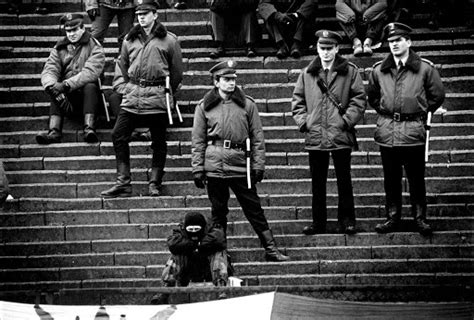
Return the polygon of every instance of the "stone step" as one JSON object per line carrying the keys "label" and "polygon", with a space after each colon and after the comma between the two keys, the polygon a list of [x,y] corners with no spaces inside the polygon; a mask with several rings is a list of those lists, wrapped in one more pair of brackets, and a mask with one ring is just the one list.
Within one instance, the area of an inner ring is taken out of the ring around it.
{"label": "stone step", "polygon": [[[24,197],[81,198],[92,198],[100,196],[101,191],[106,190],[115,184],[115,175],[111,173],[108,181],[95,182],[98,180],[79,182],[51,182],[47,180],[39,183],[10,184],[10,193],[15,198]],[[426,177],[427,184],[426,188],[428,192],[435,193],[460,192],[474,192],[474,176],[450,176],[446,177]],[[311,189],[311,179],[300,177],[296,179],[266,179],[258,184],[258,189],[261,194],[306,193]],[[164,195],[173,197],[181,195],[196,196],[206,194],[205,190],[196,188],[191,178],[191,172],[189,172],[187,181],[164,181],[162,191]],[[383,189],[383,178],[381,174],[376,177],[353,177],[352,181],[353,189],[360,193],[373,193]],[[148,193],[148,180],[146,176],[134,175],[133,188],[133,195],[140,196],[146,196]],[[329,178],[327,185],[328,192],[333,193],[337,192],[336,178]],[[408,191],[408,182],[404,179],[402,183],[405,191]],[[307,172],[307,168],[302,168],[302,177]]]}
{"label": "stone step", "polygon": [[[427,238],[412,232],[399,232],[393,233],[389,236],[381,235],[374,232],[360,233],[350,236],[342,234],[322,234],[309,237],[302,234],[286,235],[274,235],[279,246],[288,250],[297,247],[306,247],[359,246],[407,246],[442,245],[461,246],[472,245],[474,235],[472,230],[449,230],[447,231],[434,231],[433,235]],[[42,239],[26,242],[7,242],[0,246],[1,256],[11,256],[54,255],[112,253],[136,251],[167,251],[166,238],[162,238],[136,239],[119,239],[85,240],[73,241],[69,240],[55,241],[39,241]],[[228,248],[260,248],[260,243],[254,236],[228,236]]]}
{"label": "stone step", "polygon": [[[473,245],[398,245],[396,246],[384,246],[358,247],[354,246],[308,247],[294,247],[290,249],[281,249],[295,261],[333,261],[346,260],[409,259],[464,259],[473,258]],[[109,266],[133,266],[164,265],[171,254],[167,249],[160,251],[156,250],[150,251],[133,251],[118,253],[67,254],[19,256],[0,256],[0,268],[5,270],[16,269],[41,268],[50,268],[57,267],[61,268],[76,267]],[[250,261],[265,263],[263,250],[237,248],[228,250],[234,264]]]}
{"label": "stone step", "polygon": [[[80,225],[56,226],[14,226],[0,227],[0,234],[11,243],[27,243],[68,241],[69,242],[103,240],[121,240],[126,241],[133,240],[162,239],[170,234],[177,224],[177,222],[157,224],[153,223],[140,223]],[[292,248],[296,246],[310,246],[300,231],[313,220],[309,219],[286,219],[284,220],[269,220],[269,224],[278,241],[278,246],[282,248]],[[467,239],[472,240],[472,236],[464,235],[466,231],[472,231],[473,217],[469,216],[445,217],[433,216],[428,219],[435,232],[458,231]],[[241,245],[247,245],[251,241],[258,243],[255,233],[248,221],[238,221],[228,222],[227,235],[239,237],[250,236],[254,239],[236,241]],[[357,218],[358,237],[365,238],[366,231],[373,233],[376,224],[382,222],[385,218]],[[403,232],[417,232],[412,218],[404,217],[398,231]],[[327,228],[327,234],[339,234],[337,219],[328,219]],[[371,234],[368,239],[355,241],[366,244],[375,236],[383,237],[385,235]],[[317,238],[323,242],[328,241],[324,234],[321,239]],[[413,244],[417,243],[419,238],[412,238]],[[342,241],[346,240],[345,235],[341,233]],[[444,240],[445,235],[439,239]],[[93,243],[92,248],[96,248]]]}
{"label": "stone step", "polygon": [[[209,207],[209,201],[207,197],[203,195],[195,196],[186,196],[136,197],[111,199],[91,198],[56,198],[22,197],[7,201],[3,206],[3,210],[16,212],[21,211],[53,211],[76,210],[110,210],[134,208],[138,209],[159,208]],[[271,194],[267,195],[261,194],[262,206],[306,206],[311,203],[312,198],[310,194]],[[427,193],[427,203],[434,204],[466,203],[466,205],[474,203],[474,193],[464,192],[450,192],[446,193]],[[384,203],[385,199],[384,193],[363,194],[355,193],[355,203],[362,206]],[[337,205],[337,194],[327,194],[327,205],[332,206]],[[229,206],[239,206],[236,200],[231,196]],[[403,194],[404,203],[408,203],[408,194]]]}
{"label": "stone step", "polygon": [[[7,171],[7,175],[10,185],[30,184],[82,183],[111,182],[116,178],[116,169],[113,169],[115,164],[115,159],[109,159],[109,169],[104,169],[88,168],[85,166],[80,170],[39,170],[17,171]],[[309,165],[304,164],[302,165],[267,165],[265,169],[265,179],[275,180],[282,179],[310,179],[310,174]],[[457,177],[463,177],[470,172],[474,174],[474,163],[456,163],[454,164],[429,164],[425,174],[428,177],[432,176],[452,178]],[[174,168],[169,162],[165,171],[164,181],[181,181],[190,180],[192,175],[192,169],[189,162]],[[353,164],[351,168],[352,178],[360,178],[383,177],[383,170],[381,165],[364,165]],[[135,181],[148,181],[150,174],[148,168],[132,169],[132,175]],[[334,166],[329,167],[329,178],[335,178]],[[79,163],[77,165],[81,166],[83,164]],[[173,186],[167,186],[169,189]]]}
{"label": "stone step", "polygon": [[[398,273],[467,273],[471,272],[474,259],[465,258],[461,259],[435,258],[433,259],[367,259],[337,260],[301,261],[294,261],[279,263],[245,262],[234,264],[235,273],[240,275],[255,276],[262,274],[282,275],[287,274],[345,274]],[[163,265],[128,266],[101,266],[79,267],[49,268],[27,268],[7,270],[3,269],[0,275],[0,282],[28,282],[40,280],[46,281],[73,281],[100,278],[122,279],[127,278],[160,278]]]}

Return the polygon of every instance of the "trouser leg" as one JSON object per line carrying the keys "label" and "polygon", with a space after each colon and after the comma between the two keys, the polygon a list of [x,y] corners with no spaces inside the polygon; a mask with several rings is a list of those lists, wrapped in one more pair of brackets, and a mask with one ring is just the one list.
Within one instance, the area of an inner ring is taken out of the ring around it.
{"label": "trouser leg", "polygon": [[151,123],[147,126],[149,127],[152,141],[151,147],[153,151],[151,169],[151,173],[149,183],[149,195],[154,196],[160,196],[162,193],[162,179],[163,179],[167,153],[166,131],[168,124],[168,119],[166,114],[158,114],[150,117]]}
{"label": "trouser leg", "polygon": [[337,181],[338,195],[338,221],[341,226],[355,226],[355,217],[354,200],[351,176],[351,149],[343,149],[341,150],[332,151],[332,156],[334,164]]}
{"label": "trouser leg", "polygon": [[309,151],[309,159],[310,171],[312,179],[312,209],[313,225],[317,226],[317,229],[324,231],[326,228],[327,219],[326,190],[327,178],[329,163],[329,152],[323,151]]}
{"label": "trouser leg", "polygon": [[207,186],[208,196],[211,203],[212,222],[217,223],[223,227],[225,232],[227,228],[227,215],[229,211],[228,207],[228,203],[230,196],[229,187],[225,180],[223,179],[208,177],[207,182]]}
{"label": "trouser leg", "polygon": [[103,43],[106,33],[113,19],[115,14],[114,10],[105,6],[99,5],[100,15],[95,18],[91,25],[91,32],[92,36],[98,40],[99,42]]}

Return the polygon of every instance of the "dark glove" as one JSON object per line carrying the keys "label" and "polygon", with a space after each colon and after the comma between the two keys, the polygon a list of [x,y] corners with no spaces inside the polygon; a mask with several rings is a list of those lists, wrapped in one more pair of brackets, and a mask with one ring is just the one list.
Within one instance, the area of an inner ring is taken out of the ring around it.
{"label": "dark glove", "polygon": [[258,170],[258,169],[256,170],[252,170],[251,175],[251,180],[252,184],[255,184],[262,181],[264,177],[264,171],[262,170]]}
{"label": "dark glove", "polygon": [[53,91],[52,87],[54,86],[51,85],[45,88],[45,92],[53,99],[57,98],[56,97],[56,96]]}
{"label": "dark glove", "polygon": [[205,187],[206,181],[206,177],[204,173],[205,172],[197,172],[195,173],[194,174],[194,182],[196,187],[202,189],[206,188]]}
{"label": "dark glove", "polygon": [[284,26],[289,25],[293,23],[293,19],[291,18],[289,14],[287,14],[279,12],[275,12],[274,17],[275,21],[280,24]]}
{"label": "dark glove", "polygon": [[63,82],[56,82],[51,88],[52,91],[55,96],[57,96],[61,94],[62,93],[66,93],[68,88],[67,85]]}
{"label": "dark glove", "polygon": [[300,132],[303,133],[304,133],[308,131],[306,123],[304,123],[299,129]]}
{"label": "dark glove", "polygon": [[94,21],[97,16],[100,16],[100,12],[99,8],[92,8],[94,9],[87,10],[87,13],[91,21]]}
{"label": "dark glove", "polygon": [[64,94],[59,94],[55,99],[60,109],[61,109],[66,113],[72,113],[73,111],[73,106]]}

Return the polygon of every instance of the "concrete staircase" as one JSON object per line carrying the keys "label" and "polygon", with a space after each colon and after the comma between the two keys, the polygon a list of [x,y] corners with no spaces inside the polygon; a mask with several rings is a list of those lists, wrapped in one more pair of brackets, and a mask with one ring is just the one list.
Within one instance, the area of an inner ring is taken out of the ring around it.
{"label": "concrete staircase", "polygon": [[[115,178],[115,158],[110,136],[111,125],[103,121],[99,133],[101,143],[83,144],[80,124],[73,120],[65,122],[64,143],[45,146],[35,144],[35,135],[47,127],[49,102],[40,84],[40,73],[51,48],[61,35],[56,24],[63,12],[81,10],[80,5],[65,1],[51,7],[52,13],[44,16],[32,14],[0,15],[0,158],[4,161],[14,200],[7,201],[0,215],[0,299],[31,301],[32,295],[42,293],[48,302],[95,304],[105,297],[108,303],[147,303],[153,291],[173,291],[183,301],[200,301],[216,298],[216,288],[160,288],[160,275],[168,254],[165,241],[174,226],[189,210],[210,214],[208,196],[193,185],[190,164],[190,135],[194,106],[211,85],[207,70],[217,62],[207,58],[211,41],[207,10],[197,8],[184,11],[160,10],[159,18],[181,41],[186,69],[183,85],[178,96],[185,123],[169,128],[167,165],[164,186],[165,197],[146,197],[150,158],[150,143],[134,141],[131,145],[134,197],[123,199],[102,199],[99,192],[111,186]],[[431,60],[438,66],[447,91],[445,113],[435,114],[433,122],[430,162],[427,166],[428,215],[435,232],[430,238],[414,233],[408,205],[404,209],[404,231],[383,236],[374,233],[374,225],[384,220],[383,206],[384,200],[382,169],[378,148],[374,142],[375,112],[369,108],[358,128],[360,151],[353,153],[353,180],[359,233],[353,236],[336,233],[337,194],[334,171],[331,166],[328,188],[329,234],[308,237],[301,234],[302,228],[311,221],[311,192],[308,163],[303,140],[292,120],[290,109],[291,94],[299,72],[313,58],[314,48],[300,59],[277,60],[266,34],[258,48],[259,57],[248,59],[239,48],[230,50],[229,55],[240,63],[239,82],[247,93],[256,99],[264,126],[267,152],[267,168],[264,181],[257,186],[264,208],[280,248],[293,259],[284,263],[265,263],[258,239],[245,219],[235,198],[231,198],[228,230],[230,251],[237,276],[244,280],[244,287],[224,289],[232,296],[276,289],[310,296],[349,300],[405,301],[416,300],[445,301],[471,299],[474,280],[473,229],[474,181],[474,40],[470,36],[474,31],[455,26],[434,31],[424,28],[425,17],[419,13],[412,22],[415,27],[414,48],[423,57]],[[344,43],[340,51],[359,66],[364,80],[373,63],[383,58],[389,50],[385,46],[370,58],[352,59],[350,45]],[[113,71],[113,60],[117,53],[115,37],[116,27],[115,23],[105,43],[107,55],[106,88],[110,88]],[[334,16],[333,1],[322,1],[320,26],[339,29]]]}

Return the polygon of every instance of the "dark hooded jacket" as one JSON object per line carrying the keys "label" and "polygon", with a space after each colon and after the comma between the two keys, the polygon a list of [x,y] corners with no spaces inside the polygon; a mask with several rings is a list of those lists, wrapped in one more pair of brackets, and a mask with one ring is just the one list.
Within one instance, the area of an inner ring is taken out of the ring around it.
{"label": "dark hooded jacket", "polygon": [[439,73],[431,62],[418,56],[414,51],[410,50],[409,56],[404,67],[398,72],[392,53],[388,55],[384,60],[375,64],[369,78],[369,84],[367,90],[369,104],[378,112],[377,125],[375,133],[375,140],[379,145],[391,147],[396,146],[413,146],[425,144],[426,133],[423,116],[411,121],[395,121],[391,115],[395,113],[424,115],[429,111],[434,112],[443,103],[445,96],[444,88]]}
{"label": "dark hooded jacket", "polygon": [[[148,38],[143,29],[139,24],[133,27],[126,37],[122,45],[121,56],[117,61],[118,67],[115,68],[115,75],[113,83],[114,90],[123,95],[121,106],[126,111],[139,114],[167,113],[167,108],[165,90],[164,85],[154,86],[140,86],[137,82],[141,80],[150,81],[158,81],[163,80],[166,76],[170,76],[170,85],[172,93],[176,91],[182,79],[183,70],[181,49],[177,37],[173,34],[167,31],[164,25],[156,21]],[[170,105],[174,106],[171,93],[170,98]]]}
{"label": "dark hooded jacket", "polygon": [[327,85],[329,90],[341,105],[346,112],[342,115],[337,106],[331,100],[328,95],[323,92],[317,82],[322,76],[324,80],[324,72],[322,68],[321,59],[317,56],[308,67],[304,68],[298,78],[292,97],[292,111],[294,120],[300,129],[306,124],[305,140],[306,150],[331,150],[355,147],[355,137],[351,130],[361,119],[365,111],[366,105],[364,86],[360,75],[357,66],[351,63],[340,55],[336,55]]}
{"label": "dark hooded jacket", "polygon": [[41,74],[41,82],[44,88],[54,85],[57,82],[67,81],[73,91],[82,87],[88,83],[97,81],[104,68],[105,62],[105,54],[102,45],[86,30],[82,37],[76,44],[72,44],[66,36],[57,43],[51,52],[45,64]]}
{"label": "dark hooded jacket", "polygon": [[251,153],[251,170],[264,170],[265,160],[265,148],[263,130],[256,103],[237,86],[229,101],[223,101],[218,92],[217,88],[210,90],[199,103],[195,110],[194,121],[192,133],[192,161],[193,173],[205,172],[206,176],[224,178],[246,176],[246,162],[245,149],[225,148],[220,145],[209,144],[214,140],[229,140],[233,143],[245,145],[246,138],[250,137]]}

